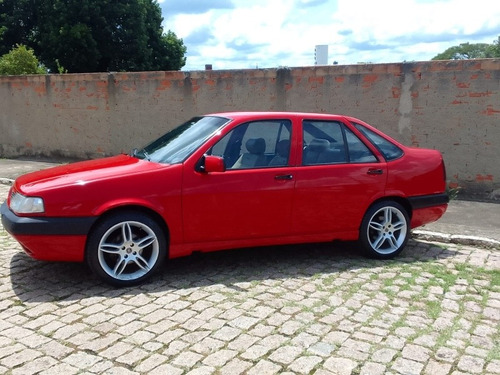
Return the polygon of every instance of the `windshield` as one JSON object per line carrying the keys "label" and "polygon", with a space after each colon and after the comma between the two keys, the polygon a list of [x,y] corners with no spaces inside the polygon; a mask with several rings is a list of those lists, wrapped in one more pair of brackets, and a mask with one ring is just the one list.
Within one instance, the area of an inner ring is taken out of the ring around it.
{"label": "windshield", "polygon": [[157,139],[139,151],[134,151],[134,156],[138,158],[160,163],[174,164],[183,162],[188,157],[200,146],[215,132],[230,120],[226,118],[209,116],[207,117],[195,117]]}

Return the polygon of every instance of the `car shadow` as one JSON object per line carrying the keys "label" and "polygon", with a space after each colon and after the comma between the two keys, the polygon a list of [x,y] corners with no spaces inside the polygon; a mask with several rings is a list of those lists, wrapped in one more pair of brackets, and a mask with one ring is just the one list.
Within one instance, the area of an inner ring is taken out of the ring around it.
{"label": "car shadow", "polygon": [[12,257],[10,269],[12,289],[21,302],[67,302],[97,297],[108,298],[171,291],[215,285],[222,285],[232,289],[241,290],[240,284],[256,282],[264,280],[284,280],[292,278],[310,278],[320,274],[332,274],[359,269],[392,266],[397,266],[405,263],[426,262],[455,255],[456,251],[412,239],[406,249],[395,259],[385,261],[365,258],[356,242],[326,243],[253,248],[197,254],[187,257],[169,260],[157,275],[147,282],[139,286],[123,288],[114,288],[100,281],[84,263],[69,263],[43,262],[32,259],[22,252],[17,253]]}

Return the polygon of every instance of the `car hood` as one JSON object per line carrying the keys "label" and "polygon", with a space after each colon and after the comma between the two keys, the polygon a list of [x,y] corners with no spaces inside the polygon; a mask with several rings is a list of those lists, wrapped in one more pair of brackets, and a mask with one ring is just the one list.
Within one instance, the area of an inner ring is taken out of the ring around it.
{"label": "car hood", "polygon": [[26,174],[16,179],[15,186],[16,190],[26,195],[32,195],[64,186],[79,185],[84,185],[93,181],[110,179],[165,168],[170,166],[163,164],[154,163],[126,155],[119,155],[117,156],[99,159],[68,164]]}

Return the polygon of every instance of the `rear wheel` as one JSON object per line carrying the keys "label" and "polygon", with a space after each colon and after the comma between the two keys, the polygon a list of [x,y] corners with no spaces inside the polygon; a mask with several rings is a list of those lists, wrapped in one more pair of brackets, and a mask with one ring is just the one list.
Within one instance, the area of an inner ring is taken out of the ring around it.
{"label": "rear wheel", "polygon": [[396,202],[390,201],[384,201],[375,204],[367,211],[363,219],[360,230],[360,242],[368,256],[383,259],[388,259],[396,256],[403,250],[407,243],[410,234],[409,215],[403,206]]}
{"label": "rear wheel", "polygon": [[106,218],[96,226],[89,236],[86,251],[87,262],[94,273],[106,282],[115,286],[132,286],[143,282],[154,274],[163,262],[166,256],[166,241],[164,232],[154,219],[149,216],[139,212],[120,212]]}

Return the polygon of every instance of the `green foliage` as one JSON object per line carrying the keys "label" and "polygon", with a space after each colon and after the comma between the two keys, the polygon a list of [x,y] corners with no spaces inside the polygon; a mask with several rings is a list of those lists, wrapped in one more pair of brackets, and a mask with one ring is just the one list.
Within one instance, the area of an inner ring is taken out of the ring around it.
{"label": "green foliage", "polygon": [[450,188],[449,186],[447,189],[447,193],[450,200],[454,200],[458,198],[459,193],[461,189],[460,187]]}
{"label": "green foliage", "polygon": [[62,66],[60,64],[59,60],[57,59],[56,58],[55,62],[57,66],[57,70],[59,74],[63,74],[68,73],[67,69],[66,69]]}
{"label": "green foliage", "polygon": [[500,36],[499,36],[490,47],[490,53],[491,53],[493,57],[500,57]]}
{"label": "green foliage", "polygon": [[14,75],[37,74],[45,74],[47,71],[40,63],[32,50],[23,45],[19,45],[8,53],[0,57],[0,75]]}
{"label": "green foliage", "polygon": [[[0,29],[3,29],[0,44],[0,55],[6,54],[18,45],[25,45],[35,50],[34,39],[35,35],[32,31],[36,25],[36,14],[35,10],[39,0],[0,0]],[[34,52],[38,55],[37,51]]]}
{"label": "green foliage", "polygon": [[94,72],[119,71],[178,70],[184,66],[186,49],[182,40],[170,31],[163,33],[161,10],[157,0],[0,0],[0,30],[4,30],[3,37],[0,41],[0,52],[9,50],[17,43],[22,43],[32,48],[51,72]]}
{"label": "green foliage", "polygon": [[432,60],[453,60],[468,59],[487,58],[500,57],[500,35],[497,40],[492,43],[494,44],[481,43],[477,43],[473,44],[469,43],[463,43],[457,46],[450,47],[443,52],[435,56]]}

